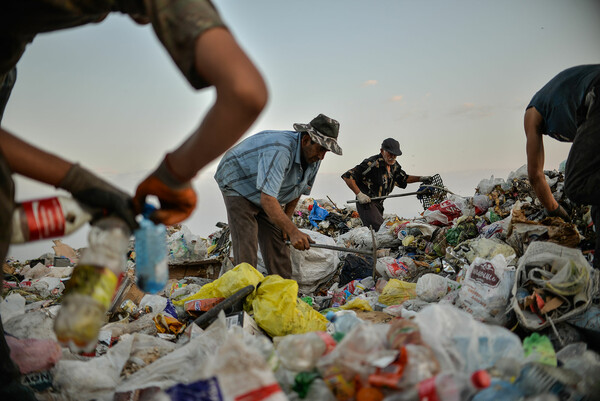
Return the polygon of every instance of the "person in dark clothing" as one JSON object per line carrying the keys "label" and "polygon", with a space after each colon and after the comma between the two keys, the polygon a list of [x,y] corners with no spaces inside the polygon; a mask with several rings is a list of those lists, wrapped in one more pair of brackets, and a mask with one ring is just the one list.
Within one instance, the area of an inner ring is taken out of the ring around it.
{"label": "person in dark clothing", "polygon": [[408,175],[395,159],[402,154],[398,141],[392,138],[388,138],[383,141],[379,153],[364,160],[358,165],[344,173],[341,177],[356,196],[357,202],[357,210],[364,226],[371,227],[377,231],[383,222],[383,200],[370,200],[374,197],[380,197],[389,195],[395,187],[406,188],[409,183],[421,182],[427,184],[431,182],[431,176],[418,176]]}
{"label": "person in dark clothing", "polygon": [[[526,137],[527,166],[529,179],[539,200],[544,207],[547,215],[561,217],[566,221],[570,221],[569,213],[554,198],[543,171],[544,159],[543,134],[563,142],[573,142],[566,162],[565,177],[565,194],[573,202],[592,206],[592,217],[597,234],[600,221],[600,103],[600,64],[571,67],[559,73],[534,95],[527,107],[524,118],[524,128]],[[593,267],[600,268],[600,236],[597,235]]]}

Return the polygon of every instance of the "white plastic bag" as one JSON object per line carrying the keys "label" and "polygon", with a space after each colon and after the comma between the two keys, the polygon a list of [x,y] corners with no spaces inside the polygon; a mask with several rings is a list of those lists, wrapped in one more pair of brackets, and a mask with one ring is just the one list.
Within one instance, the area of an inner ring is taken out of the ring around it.
{"label": "white plastic bag", "polygon": [[515,278],[515,268],[508,266],[506,260],[502,254],[499,254],[490,260],[488,260],[477,257],[468,268],[460,290],[457,305],[472,314],[474,318],[481,321],[503,325],[507,320],[506,312]]}
{"label": "white plastic bag", "polygon": [[450,292],[458,289],[461,285],[457,282],[433,273],[428,273],[419,278],[416,285],[416,293],[418,298],[427,302],[437,302]]}

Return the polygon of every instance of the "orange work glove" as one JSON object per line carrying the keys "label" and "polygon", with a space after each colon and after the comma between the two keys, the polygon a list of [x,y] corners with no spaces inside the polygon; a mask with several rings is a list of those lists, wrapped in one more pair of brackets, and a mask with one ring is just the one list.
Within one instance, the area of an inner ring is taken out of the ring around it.
{"label": "orange work glove", "polygon": [[146,195],[153,195],[157,196],[160,202],[160,209],[156,210],[150,215],[150,219],[156,223],[161,223],[169,226],[183,221],[190,216],[196,205],[197,197],[189,181],[183,183],[175,177],[168,167],[167,156],[156,170],[143,181],[139,184],[133,201],[137,212],[142,212],[145,201]]}

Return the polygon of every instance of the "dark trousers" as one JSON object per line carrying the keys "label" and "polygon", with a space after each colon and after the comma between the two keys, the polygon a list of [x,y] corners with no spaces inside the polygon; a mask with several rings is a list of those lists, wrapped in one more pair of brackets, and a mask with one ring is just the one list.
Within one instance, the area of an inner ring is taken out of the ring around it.
{"label": "dark trousers", "polygon": [[571,201],[582,204],[592,205],[592,216],[596,233],[596,241],[593,266],[600,269],[600,86],[597,85],[588,96],[591,100],[589,106],[586,120],[578,127],[576,136],[567,158],[565,174],[565,193]]}
{"label": "dark trousers", "polygon": [[[35,400],[35,396],[31,390],[20,383],[20,371],[10,358],[10,349],[6,341],[3,326],[0,319],[0,400]],[[12,173],[1,151],[0,152],[0,263],[4,264],[10,243],[11,235],[12,214],[14,207],[14,184],[12,178]],[[16,78],[16,69],[12,69],[8,74],[0,75],[0,122]],[[0,287],[3,283],[3,277],[0,276]]]}
{"label": "dark trousers", "polygon": [[357,211],[359,215],[364,226],[368,227],[372,227],[374,231],[378,231],[380,227],[384,220],[383,215],[384,209],[383,205],[383,201],[372,201],[365,204],[357,203]]}
{"label": "dark trousers", "polygon": [[289,246],[285,243],[281,229],[272,223],[263,209],[257,206],[242,196],[224,196],[231,236],[234,261],[236,265],[244,262],[256,267],[258,259],[257,252],[259,246],[268,274],[277,274],[286,279],[291,279],[292,269]]}

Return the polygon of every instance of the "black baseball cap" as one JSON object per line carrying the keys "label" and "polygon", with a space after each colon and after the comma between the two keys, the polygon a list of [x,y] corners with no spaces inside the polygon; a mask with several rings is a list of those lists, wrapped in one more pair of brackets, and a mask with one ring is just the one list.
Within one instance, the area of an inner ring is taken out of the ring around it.
{"label": "black baseball cap", "polygon": [[392,138],[388,138],[383,141],[380,148],[394,155],[399,156],[403,153],[401,151],[399,146],[399,142]]}

